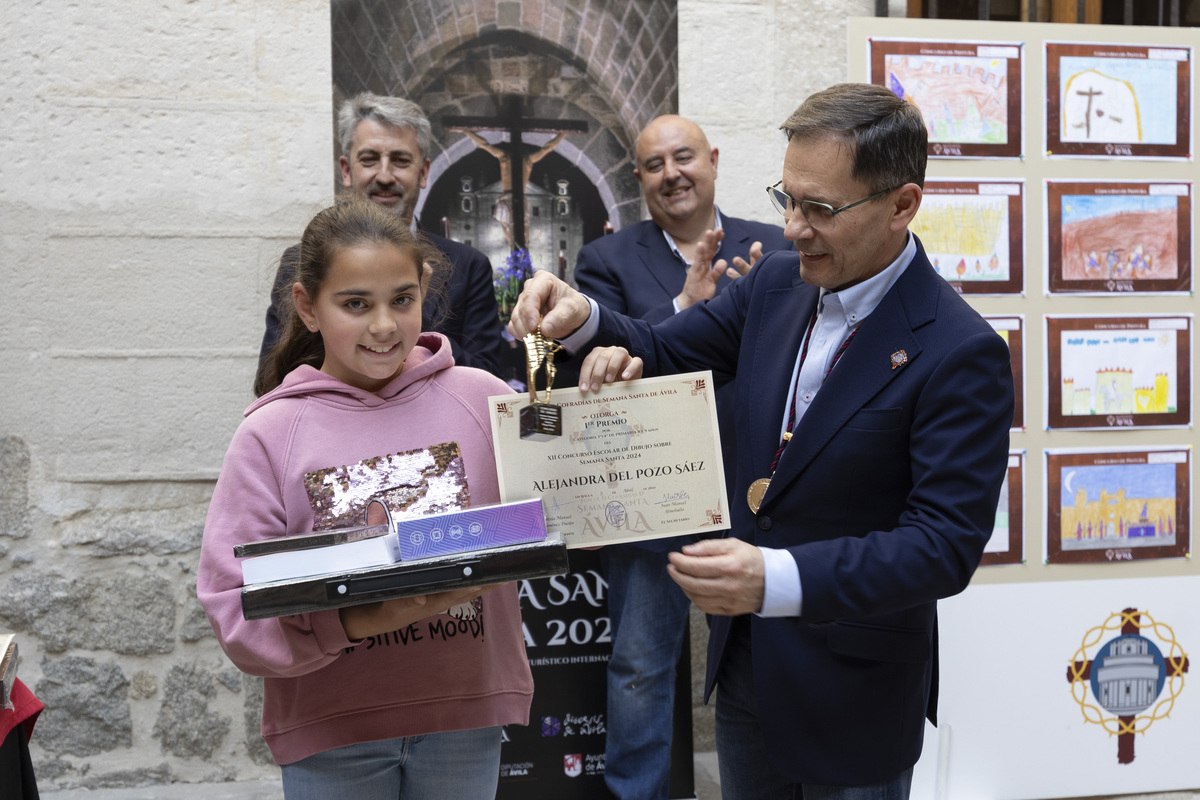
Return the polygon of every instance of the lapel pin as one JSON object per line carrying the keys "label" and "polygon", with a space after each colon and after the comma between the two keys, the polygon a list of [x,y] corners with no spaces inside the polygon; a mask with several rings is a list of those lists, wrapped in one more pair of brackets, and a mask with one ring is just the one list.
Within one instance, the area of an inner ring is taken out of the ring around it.
{"label": "lapel pin", "polygon": [[898,350],[891,355],[891,368],[894,370],[907,363],[908,358],[906,352],[903,350]]}

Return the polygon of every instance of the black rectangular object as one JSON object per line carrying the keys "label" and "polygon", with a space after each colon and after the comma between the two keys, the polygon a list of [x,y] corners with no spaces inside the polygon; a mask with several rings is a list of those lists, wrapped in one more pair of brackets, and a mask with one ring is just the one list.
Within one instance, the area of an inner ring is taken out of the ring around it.
{"label": "black rectangular object", "polygon": [[241,595],[244,618],[248,620],[268,618],[343,607],[454,589],[564,574],[569,568],[565,544],[559,535],[541,542],[436,557],[353,571],[242,587]]}
{"label": "black rectangular object", "polygon": [[540,403],[535,403],[521,409],[519,418],[520,424],[520,438],[524,440],[547,441],[562,435],[562,407],[554,404]]}

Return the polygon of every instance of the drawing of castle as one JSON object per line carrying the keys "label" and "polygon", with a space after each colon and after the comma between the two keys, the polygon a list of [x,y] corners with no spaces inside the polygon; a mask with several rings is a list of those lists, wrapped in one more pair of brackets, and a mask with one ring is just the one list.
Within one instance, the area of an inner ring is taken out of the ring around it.
{"label": "drawing of castle", "polygon": [[1134,410],[1134,402],[1132,380],[1132,369],[1116,368],[1104,368],[1097,370],[1096,377],[1095,412],[1105,414],[1132,414]]}
{"label": "drawing of castle", "polygon": [[1063,416],[1082,415],[1088,415],[1092,413],[1091,388],[1075,388],[1074,378],[1063,380],[1062,399],[1062,412]]}
{"label": "drawing of castle", "polygon": [[1168,376],[1164,373],[1155,374],[1154,385],[1151,387],[1135,388],[1135,413],[1168,413],[1170,410],[1168,406]]}
{"label": "drawing of castle", "polygon": [[1150,652],[1148,640],[1140,636],[1123,636],[1114,640],[1107,645],[1107,655],[1097,658],[1098,703],[1108,711],[1119,716],[1133,716],[1147,709],[1157,698],[1159,691],[1158,687],[1161,669]]}
{"label": "drawing of castle", "polygon": [[1174,525],[1175,501],[1173,497],[1157,498],[1127,498],[1125,489],[1118,489],[1114,494],[1101,488],[1099,500],[1089,502],[1087,489],[1079,486],[1074,493],[1074,506],[1064,506],[1061,510],[1061,535],[1064,549],[1074,549],[1112,546],[1116,541],[1126,546],[1142,544],[1174,544]]}
{"label": "drawing of castle", "polygon": [[1132,370],[1116,367],[1107,367],[1096,371],[1094,397],[1091,388],[1076,387],[1074,377],[1062,380],[1061,410],[1064,416],[1099,414],[1125,414],[1170,413],[1169,398],[1169,376],[1165,373],[1156,373],[1152,386],[1134,388]]}

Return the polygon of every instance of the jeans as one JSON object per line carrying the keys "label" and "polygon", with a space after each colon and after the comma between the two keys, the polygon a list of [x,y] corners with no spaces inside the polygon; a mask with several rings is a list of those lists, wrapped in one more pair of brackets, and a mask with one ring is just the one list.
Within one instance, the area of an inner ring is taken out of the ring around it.
{"label": "jeans", "polygon": [[613,650],[607,671],[607,724],[605,781],[611,793],[624,800],[664,800],[668,797],[676,668],[688,620],[690,602],[666,571],[667,554],[617,546],[603,549],[602,558],[607,572],[609,613],[612,625]]}
{"label": "jeans", "polygon": [[283,788],[286,800],[473,800],[493,800],[497,791],[501,748],[501,727],[490,727],[360,743],[328,750],[282,767]]}
{"label": "jeans", "polygon": [[770,762],[758,717],[752,668],[748,620],[736,620],[732,628],[717,686],[715,716],[718,763],[723,800],[908,800],[913,767],[889,782],[867,786],[831,786],[796,783],[778,772]]}

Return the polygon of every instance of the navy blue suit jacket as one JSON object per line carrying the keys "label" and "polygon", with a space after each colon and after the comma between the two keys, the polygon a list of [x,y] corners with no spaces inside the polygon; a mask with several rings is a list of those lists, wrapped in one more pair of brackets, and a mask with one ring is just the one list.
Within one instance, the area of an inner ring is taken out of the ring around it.
{"label": "navy blue suit jacket", "polygon": [[[579,290],[593,299],[602,307],[654,323],[674,317],[673,299],[682,291],[686,278],[686,267],[671,251],[659,226],[647,219],[585,245],[578,254],[575,278]],[[721,215],[721,222],[725,234],[717,255],[731,264],[735,257],[748,259],[750,246],[756,241],[761,242],[764,253],[792,247],[778,226]],[[732,413],[732,393],[722,386],[717,393],[718,415],[728,482],[732,471],[730,426],[726,421]],[[678,536],[628,544],[632,548],[660,552],[677,549],[682,544]],[[577,377],[570,361],[560,370],[569,378]],[[719,294],[734,281],[723,276],[716,289]]]}
{"label": "navy blue suit jacket", "polygon": [[[673,300],[682,290],[686,277],[686,267],[672,253],[659,226],[652,221],[646,220],[625,228],[615,234],[592,241],[579,250],[575,278],[579,290],[606,308],[653,323],[660,322],[674,316]],[[717,256],[731,263],[736,256],[747,260],[750,247],[756,240],[762,243],[764,252],[791,248],[780,227],[721,215],[725,235]],[[717,288],[718,294],[732,282],[723,276]]]}
{"label": "navy blue suit jacket", "polygon": [[[422,234],[445,256],[451,267],[441,304],[428,297],[422,308],[422,330],[443,333],[449,339],[456,365],[480,368],[500,377],[504,346],[493,282],[493,271],[489,260],[483,253],[467,245],[421,230]],[[273,286],[260,353],[260,366],[280,335],[279,309],[282,293],[291,289],[299,245],[294,245],[287,249],[281,258]]]}
{"label": "navy blue suit jacket", "polygon": [[[992,531],[1007,458],[1014,400],[1009,354],[1003,339],[938,276],[920,247],[915,258],[862,326],[795,429],[757,514],[744,501],[749,483],[770,473],[797,354],[819,290],[800,280],[796,253],[773,253],[719,296],[655,326],[602,310],[597,345],[621,343],[645,359],[647,375],[711,368],[716,378],[732,380],[735,394],[736,487],[731,502],[733,535],[760,546],[787,549],[795,559],[803,589],[800,617],[749,619],[759,717],[774,767],[795,781],[839,785],[870,784],[892,779],[919,758],[925,716],[936,722],[937,666],[936,601],[965,589]],[[718,679],[733,617],[712,617],[706,695]]]}

